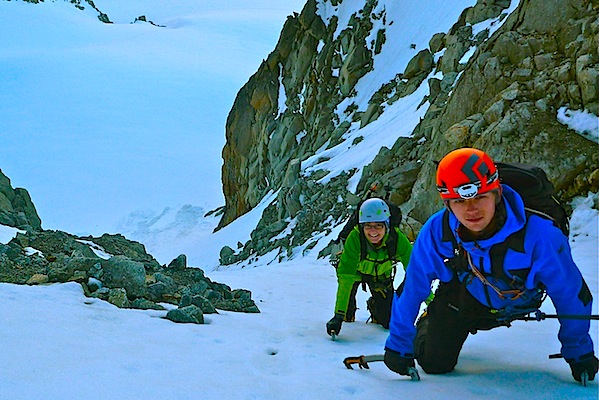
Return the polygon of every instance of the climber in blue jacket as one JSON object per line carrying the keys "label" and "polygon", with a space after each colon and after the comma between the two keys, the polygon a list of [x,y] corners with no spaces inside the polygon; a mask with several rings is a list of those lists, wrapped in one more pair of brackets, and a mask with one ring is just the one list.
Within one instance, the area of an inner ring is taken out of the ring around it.
{"label": "climber in blue jacket", "polygon": [[[512,321],[538,309],[545,293],[551,298],[558,315],[591,316],[592,295],[572,257],[567,237],[549,219],[533,214],[526,215],[521,196],[508,186],[500,184],[496,166],[487,154],[477,149],[463,148],[449,153],[439,163],[437,171],[437,186],[446,208],[431,216],[424,225],[415,243],[404,281],[394,298],[384,361],[390,370],[407,376],[416,359],[423,370],[430,374],[448,373],[454,369],[464,342],[470,333],[508,325]],[[594,379],[599,363],[594,353],[589,319],[560,319],[558,338],[561,343],[561,355],[568,362],[575,380]],[[430,295],[431,285],[436,278],[440,282],[433,301],[415,324],[421,304]],[[503,246],[517,236],[520,231],[520,246]]]}

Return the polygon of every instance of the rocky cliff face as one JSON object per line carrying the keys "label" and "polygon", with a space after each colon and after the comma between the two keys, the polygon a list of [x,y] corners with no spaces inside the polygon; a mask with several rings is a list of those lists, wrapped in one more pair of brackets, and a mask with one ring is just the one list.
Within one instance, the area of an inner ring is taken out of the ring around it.
{"label": "rocky cliff face", "polygon": [[[598,188],[599,169],[598,146],[572,131],[556,119],[557,110],[563,107],[576,110],[587,110],[599,115],[599,68],[597,55],[599,12],[590,2],[566,1],[545,2],[532,0],[522,1],[517,9],[510,15],[502,28],[479,46],[475,54],[463,68],[463,74],[456,83],[451,96],[435,98],[415,136],[425,138],[430,145],[414,150],[428,160],[437,160],[450,149],[463,146],[477,147],[489,152],[497,161],[510,160],[533,163],[545,168],[564,201]],[[415,207],[416,204],[434,204],[435,194],[429,190],[435,172],[434,163],[425,163],[413,188],[408,206],[415,218],[422,221],[434,211],[432,207]]]}
{"label": "rocky cliff face", "polygon": [[[382,81],[373,61],[397,40],[387,34],[398,15],[388,15],[392,0],[369,0],[348,19],[347,26],[338,26],[340,16],[350,5],[338,0],[309,0],[300,15],[288,18],[275,49],[239,93],[226,123],[227,142],[223,152],[223,183],[226,205],[220,228],[255,207],[269,193],[277,193],[249,241],[237,251],[225,247],[220,260],[226,264],[278,249],[281,258],[293,256],[293,248],[311,248],[319,237],[314,232],[325,233],[348,216],[347,203],[355,203],[373,183],[384,183],[392,201],[400,205],[415,231],[440,205],[433,184],[435,161],[454,148],[468,146],[482,148],[498,161],[517,161],[537,164],[545,169],[564,200],[599,189],[599,155],[597,143],[582,137],[557,120],[558,110],[584,110],[599,115],[599,6],[591,0],[522,0],[514,5],[508,0],[480,0],[472,7],[466,8],[448,31],[432,34],[427,48],[418,49],[406,42],[404,49],[414,54],[409,63],[390,80]],[[391,148],[382,147],[377,157],[363,169],[350,169],[323,182],[330,170],[302,167],[302,163],[313,165],[325,160],[324,151],[345,142],[352,147],[365,138],[358,133],[383,116],[394,102],[412,96],[426,111],[407,137],[399,137]],[[367,81],[377,87],[365,108],[358,108],[356,84]],[[500,29],[475,29],[485,21],[501,25]],[[348,180],[360,178],[355,193],[348,189]],[[326,21],[321,17],[325,7],[334,11]]]}
{"label": "rocky cliff face", "polygon": [[[224,165],[222,170],[223,188],[226,200],[226,210],[221,223],[222,227],[255,206],[269,190],[283,186],[291,186],[296,182],[299,172],[299,161],[315,151],[327,141],[334,126],[330,116],[340,97],[336,94],[337,79],[331,76],[331,54],[318,57],[317,46],[326,36],[326,26],[316,14],[315,1],[309,1],[301,15],[287,20],[276,48],[262,64],[257,72],[238,94],[226,124],[227,143],[223,150]],[[279,115],[278,101],[284,101],[283,97],[288,98],[287,111]],[[326,72],[328,76],[317,76]],[[280,86],[284,94],[279,93]],[[321,130],[324,134],[315,134]]]}

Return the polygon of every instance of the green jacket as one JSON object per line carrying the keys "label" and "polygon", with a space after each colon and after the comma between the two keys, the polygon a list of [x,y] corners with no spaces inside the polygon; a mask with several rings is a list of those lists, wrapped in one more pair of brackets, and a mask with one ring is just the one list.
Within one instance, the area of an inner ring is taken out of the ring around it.
{"label": "green jacket", "polygon": [[[367,258],[360,260],[361,254],[360,233],[358,225],[350,232],[345,242],[343,251],[336,271],[338,283],[337,295],[335,309],[335,313],[345,315],[349,303],[351,291],[355,283],[362,281],[363,275],[367,275],[371,276],[376,280],[383,280],[391,277],[393,270],[393,261],[389,259],[387,247],[388,233],[386,233],[380,246],[375,249],[369,242],[367,246]],[[397,228],[395,228],[398,235],[397,242],[397,248],[395,259],[402,262],[405,271],[409,261],[412,249],[412,245],[403,233]]]}

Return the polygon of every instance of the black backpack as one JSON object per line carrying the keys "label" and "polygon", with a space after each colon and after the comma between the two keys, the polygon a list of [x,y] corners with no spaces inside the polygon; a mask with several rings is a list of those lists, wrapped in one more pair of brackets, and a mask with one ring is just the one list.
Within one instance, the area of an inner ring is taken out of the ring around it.
{"label": "black backpack", "polygon": [[[528,222],[528,217],[533,214],[549,219],[567,236],[569,235],[569,222],[565,208],[556,200],[554,186],[548,179],[544,170],[534,165],[519,163],[496,163],[499,172],[500,182],[509,186],[519,194],[523,200]],[[526,224],[522,229],[509,236],[506,240],[491,247],[490,251],[492,275],[507,282],[512,288],[517,288],[516,283],[506,275],[503,266],[508,247],[523,253]],[[443,217],[443,241],[452,241],[455,257],[446,263],[450,268],[458,270],[467,267],[461,250],[449,226],[449,213],[447,209]],[[523,282],[528,274],[529,269],[521,269],[516,272],[519,279]]]}
{"label": "black backpack", "polygon": [[[402,218],[401,210],[398,206],[386,199],[382,199],[388,205],[390,213],[389,232],[389,236],[386,243],[390,259],[395,260],[397,249],[398,236],[395,228],[400,226]],[[344,243],[352,230],[358,223],[359,219],[359,210],[365,199],[360,202],[339,234],[337,240],[339,243]],[[361,252],[360,259],[365,259],[367,252],[367,241],[363,231],[360,228],[360,236]]]}
{"label": "black backpack", "polygon": [[516,191],[523,199],[526,211],[552,220],[555,225],[562,230],[565,236],[569,237],[569,225],[568,216],[564,207],[555,199],[555,189],[553,185],[549,180],[544,170],[534,165],[519,163],[495,163],[499,171],[500,182],[506,184]]}

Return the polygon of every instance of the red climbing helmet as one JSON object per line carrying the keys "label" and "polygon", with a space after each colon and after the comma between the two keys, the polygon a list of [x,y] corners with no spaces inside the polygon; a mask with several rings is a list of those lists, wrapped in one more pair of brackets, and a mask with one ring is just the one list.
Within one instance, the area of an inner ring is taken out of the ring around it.
{"label": "red climbing helmet", "polygon": [[500,187],[498,172],[493,160],[484,152],[480,150],[472,148],[462,148],[453,151],[446,155],[440,162],[437,169],[436,182],[438,190],[443,200],[456,199],[467,199],[472,198],[480,194],[491,191]]}

